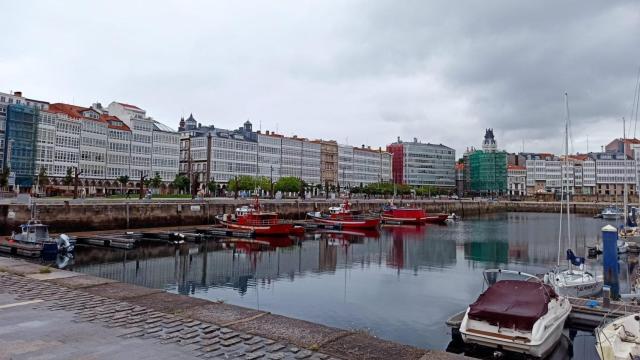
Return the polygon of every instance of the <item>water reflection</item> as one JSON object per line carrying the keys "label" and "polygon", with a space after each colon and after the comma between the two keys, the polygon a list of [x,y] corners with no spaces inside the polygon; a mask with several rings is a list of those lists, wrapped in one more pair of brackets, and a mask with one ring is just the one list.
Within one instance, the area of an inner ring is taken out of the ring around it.
{"label": "water reflection", "polygon": [[[329,231],[306,235],[305,239],[236,239],[198,244],[185,244],[178,248],[166,246],[143,247],[128,251],[81,247],[77,249],[74,270],[117,280],[213,300],[221,299],[227,302],[344,328],[365,329],[380,337],[422,347],[445,349],[452,338],[444,324],[448,316],[463,309],[477,297],[482,288],[482,270],[499,266],[534,273],[542,273],[557,261],[558,216],[554,214],[510,213],[469,219],[447,226],[404,226],[384,227],[378,232],[357,232],[341,233]],[[574,217],[574,249],[577,254],[586,254],[586,244],[595,242],[605,221],[584,217]],[[593,337],[587,333],[578,333],[573,349],[577,358],[587,358],[593,354]],[[638,263],[634,258],[621,270],[623,281]],[[592,260],[587,267],[596,272],[602,271],[598,260]],[[576,344],[581,344],[588,352],[577,350]]]}

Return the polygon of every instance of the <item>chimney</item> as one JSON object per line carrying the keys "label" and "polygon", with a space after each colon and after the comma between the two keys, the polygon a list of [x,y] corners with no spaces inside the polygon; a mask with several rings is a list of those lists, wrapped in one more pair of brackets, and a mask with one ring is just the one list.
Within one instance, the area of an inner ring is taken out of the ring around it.
{"label": "chimney", "polygon": [[364,149],[365,147],[364,143],[363,145],[362,143],[361,148]]}
{"label": "chimney", "polygon": [[14,91],[14,96],[22,97],[22,92],[20,91]]}
{"label": "chimney", "polygon": [[397,142],[400,143],[401,142],[400,137],[399,135],[397,138]]}
{"label": "chimney", "polygon": [[418,142],[417,138],[413,137],[415,138],[413,139],[414,143],[417,143]]}
{"label": "chimney", "polygon": [[266,130],[266,135],[270,135],[270,131],[268,130]]}

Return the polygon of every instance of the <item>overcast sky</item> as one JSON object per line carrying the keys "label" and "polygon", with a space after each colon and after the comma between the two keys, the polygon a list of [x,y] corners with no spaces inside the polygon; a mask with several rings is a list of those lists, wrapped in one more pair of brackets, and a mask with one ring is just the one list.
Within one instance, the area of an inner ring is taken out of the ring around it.
{"label": "overcast sky", "polygon": [[21,90],[26,97],[87,106],[96,101],[106,104],[114,100],[138,105],[157,119],[176,129],[180,118],[192,112],[200,123],[235,129],[249,118],[257,128],[313,138],[333,139],[355,145],[384,146],[399,137],[449,145],[460,153],[468,146],[480,147],[485,128],[494,128],[499,147],[511,151],[527,151],[561,151],[564,112],[563,93],[569,92],[574,151],[579,151],[594,150],[622,133],[622,117],[630,118],[640,58],[640,1],[327,1],[39,1],[2,1],[3,47],[0,53],[0,91]]}

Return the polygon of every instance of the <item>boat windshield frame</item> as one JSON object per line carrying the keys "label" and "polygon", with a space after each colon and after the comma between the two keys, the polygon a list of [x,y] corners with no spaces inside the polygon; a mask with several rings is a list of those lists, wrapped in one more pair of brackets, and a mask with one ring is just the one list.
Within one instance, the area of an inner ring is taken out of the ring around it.
{"label": "boat windshield frame", "polygon": [[488,274],[505,274],[514,275],[522,277],[526,281],[534,280],[538,282],[543,283],[543,282],[538,276],[524,272],[520,271],[503,269],[498,268],[496,269],[485,269],[483,272],[484,285],[490,286],[499,280],[496,275],[496,280],[492,281],[488,278]]}

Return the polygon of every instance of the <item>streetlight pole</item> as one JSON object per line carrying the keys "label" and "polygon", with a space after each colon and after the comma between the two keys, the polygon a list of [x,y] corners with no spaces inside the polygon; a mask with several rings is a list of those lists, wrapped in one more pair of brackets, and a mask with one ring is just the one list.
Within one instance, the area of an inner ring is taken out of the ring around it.
{"label": "streetlight pole", "polygon": [[270,165],[270,194],[272,199],[274,198],[274,194],[273,192],[274,188],[273,179],[273,165]]}
{"label": "streetlight pole", "polygon": [[212,137],[211,132],[208,132],[207,139],[207,157],[206,172],[207,170],[206,177],[206,184],[205,186],[207,195],[211,196],[210,195],[209,187],[211,170],[211,155],[212,141]]}

